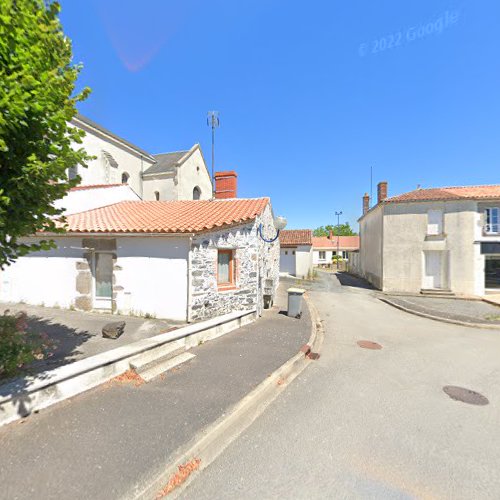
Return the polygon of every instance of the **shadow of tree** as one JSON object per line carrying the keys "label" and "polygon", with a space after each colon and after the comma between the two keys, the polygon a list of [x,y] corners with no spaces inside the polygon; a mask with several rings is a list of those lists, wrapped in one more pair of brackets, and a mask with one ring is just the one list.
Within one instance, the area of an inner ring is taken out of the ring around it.
{"label": "shadow of tree", "polygon": [[[9,402],[17,408],[17,414],[22,417],[30,415],[32,399],[30,385],[34,380],[50,380],[51,376],[50,371],[61,366],[74,362],[81,351],[77,348],[96,335],[83,330],[78,330],[59,323],[54,323],[47,319],[31,315],[27,317],[28,330],[36,334],[45,334],[53,345],[49,355],[43,359],[35,360],[22,368],[17,377],[0,379],[0,398],[9,398]],[[0,404],[0,412],[6,412],[2,404]]]}

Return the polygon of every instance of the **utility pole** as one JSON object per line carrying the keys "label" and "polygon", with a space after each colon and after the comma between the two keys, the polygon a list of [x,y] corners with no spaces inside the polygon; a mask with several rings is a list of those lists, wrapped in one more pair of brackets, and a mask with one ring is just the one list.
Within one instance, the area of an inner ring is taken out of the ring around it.
{"label": "utility pole", "polygon": [[[337,222],[338,220],[337,227],[337,233],[339,233],[340,223],[340,214],[341,216],[343,212],[341,211],[337,212],[336,210],[335,214],[337,217]],[[337,271],[339,268],[339,234],[337,234]]]}
{"label": "utility pole", "polygon": [[219,111],[209,111],[207,115],[207,125],[211,127],[212,133],[212,163],[211,167],[212,185],[212,198],[215,198],[215,180],[214,176],[215,160],[215,129],[219,127],[220,123],[219,118]]}

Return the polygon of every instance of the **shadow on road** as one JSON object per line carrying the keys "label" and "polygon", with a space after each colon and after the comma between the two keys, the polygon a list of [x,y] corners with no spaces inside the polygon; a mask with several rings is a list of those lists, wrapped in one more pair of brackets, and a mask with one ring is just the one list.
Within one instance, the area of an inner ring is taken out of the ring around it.
{"label": "shadow on road", "polygon": [[376,289],[367,281],[363,279],[350,274],[346,272],[337,272],[335,275],[342,286],[353,287],[372,290]]}

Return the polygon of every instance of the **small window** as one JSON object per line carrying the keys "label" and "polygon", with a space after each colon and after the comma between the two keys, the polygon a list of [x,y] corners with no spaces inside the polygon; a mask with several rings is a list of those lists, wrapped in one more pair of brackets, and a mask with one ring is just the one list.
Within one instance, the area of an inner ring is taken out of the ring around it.
{"label": "small window", "polygon": [[288,251],[285,251],[285,255],[288,255]]}
{"label": "small window", "polygon": [[427,235],[438,235],[442,234],[443,230],[443,214],[442,210],[428,210],[428,216]]}
{"label": "small window", "polygon": [[123,172],[122,174],[121,183],[123,184],[127,184],[130,176],[129,175],[127,172]]}
{"label": "small window", "polygon": [[154,192],[155,200],[158,201],[159,201],[160,197],[160,193],[157,191]]}
{"label": "small window", "polygon": [[199,187],[197,185],[193,190],[193,200],[200,200],[201,195],[201,191]]}
{"label": "small window", "polygon": [[292,251],[292,253],[294,256],[296,252],[294,251]]}
{"label": "small window", "polygon": [[493,208],[485,208],[485,232],[488,234],[495,234],[500,233],[500,210],[497,206]]}
{"label": "small window", "polygon": [[233,254],[233,250],[218,250],[217,276],[217,281],[218,285],[234,285],[234,275]]}
{"label": "small window", "polygon": [[320,251],[319,254],[319,259],[324,260],[326,259],[326,252],[324,251]]}
{"label": "small window", "polygon": [[72,180],[76,178],[78,174],[78,171],[77,166],[73,166],[68,168],[68,180]]}

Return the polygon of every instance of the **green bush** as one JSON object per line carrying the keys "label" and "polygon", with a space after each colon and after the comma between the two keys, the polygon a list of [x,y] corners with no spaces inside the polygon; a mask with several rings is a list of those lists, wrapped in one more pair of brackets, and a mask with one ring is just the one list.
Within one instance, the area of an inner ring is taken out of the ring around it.
{"label": "green bush", "polygon": [[51,346],[51,343],[45,334],[39,335],[28,332],[27,317],[26,313],[19,313],[15,315],[8,314],[6,310],[0,318],[0,379],[11,377],[17,374],[19,370],[27,364],[36,359],[43,359]]}

